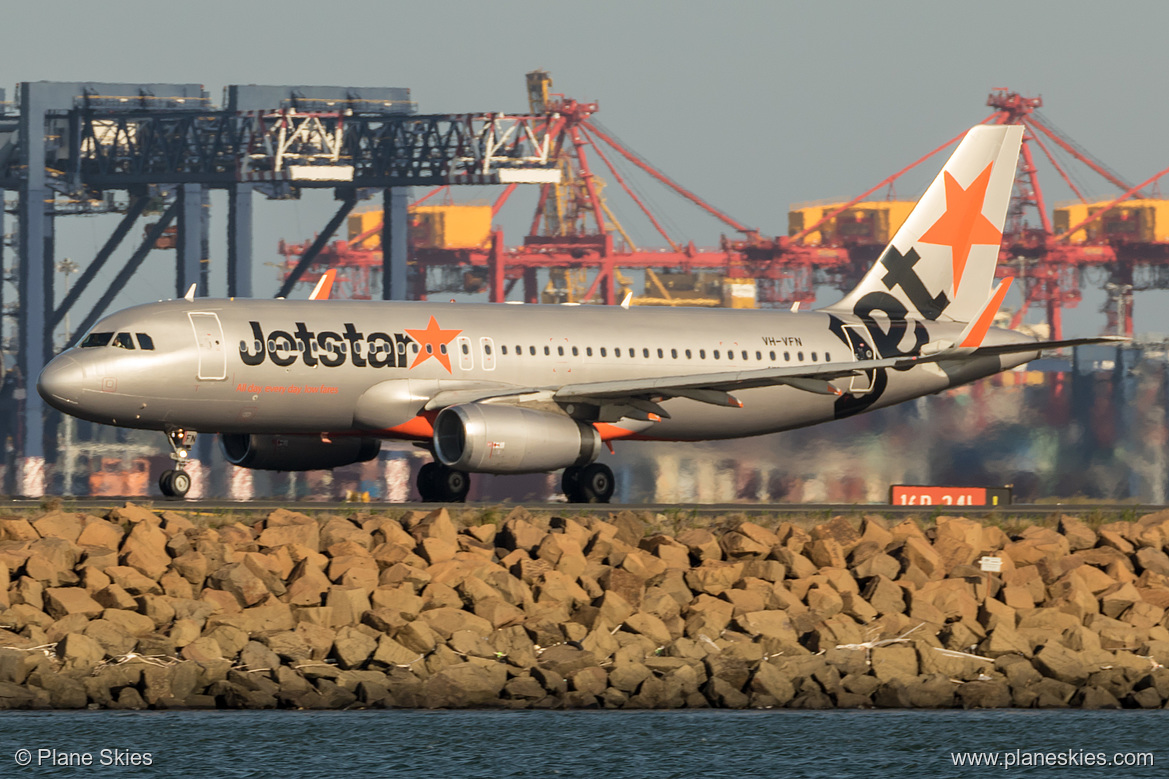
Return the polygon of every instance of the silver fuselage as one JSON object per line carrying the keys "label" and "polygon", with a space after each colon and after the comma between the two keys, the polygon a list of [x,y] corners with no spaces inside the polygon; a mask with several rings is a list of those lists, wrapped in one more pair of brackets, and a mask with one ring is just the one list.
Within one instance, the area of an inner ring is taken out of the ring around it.
{"label": "silver fuselage", "polygon": [[[440,392],[495,388],[554,389],[569,384],[855,361],[855,343],[864,341],[883,358],[906,353],[926,342],[957,339],[964,326],[956,323],[874,320],[841,313],[679,308],[629,309],[606,307],[400,302],[199,299],[169,301],[131,307],[103,319],[90,333],[147,333],[154,349],[143,349],[135,334],[128,349],[113,344],[71,348],[52,360],[40,378],[41,392],[54,407],[83,419],[122,427],[232,433],[321,434],[362,433],[397,439],[428,440],[432,415],[423,407]],[[788,385],[737,390],[743,408],[723,407],[676,397],[661,402],[669,418],[627,424],[619,437],[665,440],[725,439],[764,434],[827,421],[933,393],[1025,363],[1037,352],[915,365],[908,370],[878,369],[860,377],[834,379],[841,397],[813,393]],[[1026,341],[1019,333],[991,328],[985,345]],[[841,337],[842,326],[856,337]]]}

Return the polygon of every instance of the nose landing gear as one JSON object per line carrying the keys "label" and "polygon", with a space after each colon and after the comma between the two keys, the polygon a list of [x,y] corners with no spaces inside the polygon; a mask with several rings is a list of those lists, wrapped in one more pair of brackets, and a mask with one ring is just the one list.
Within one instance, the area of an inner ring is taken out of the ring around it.
{"label": "nose landing gear", "polygon": [[196,432],[182,429],[175,429],[167,432],[167,438],[172,448],[171,458],[175,463],[174,469],[163,472],[160,477],[158,482],[160,490],[165,497],[172,498],[184,498],[191,486],[191,477],[185,470],[189,460],[189,453],[196,439]]}

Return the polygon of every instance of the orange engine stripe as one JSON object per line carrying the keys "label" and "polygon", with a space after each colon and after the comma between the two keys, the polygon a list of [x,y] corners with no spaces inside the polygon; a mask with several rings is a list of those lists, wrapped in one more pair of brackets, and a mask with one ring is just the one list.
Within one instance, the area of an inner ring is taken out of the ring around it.
{"label": "orange engine stripe", "polygon": [[598,422],[593,424],[598,431],[603,442],[613,440],[634,436],[639,434],[637,432],[625,429],[610,423],[602,423]]}
{"label": "orange engine stripe", "polygon": [[[432,438],[434,434],[433,421],[437,412],[429,411],[397,426],[371,432],[376,435],[391,438],[407,438],[424,440]],[[598,430],[602,441],[607,441],[633,437],[641,435],[639,432],[626,429],[610,423],[594,423],[594,427]]]}
{"label": "orange engine stripe", "polygon": [[434,434],[433,421],[437,415],[437,411],[427,411],[399,425],[393,427],[375,430],[351,432],[348,434],[371,435],[379,437],[424,440],[431,439]]}

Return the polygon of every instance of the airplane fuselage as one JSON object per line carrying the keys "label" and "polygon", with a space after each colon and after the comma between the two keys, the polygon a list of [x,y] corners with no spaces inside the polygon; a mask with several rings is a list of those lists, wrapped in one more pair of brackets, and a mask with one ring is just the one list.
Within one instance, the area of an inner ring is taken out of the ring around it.
{"label": "airplane fuselage", "polygon": [[[534,391],[578,383],[833,364],[912,353],[926,343],[959,337],[963,324],[922,321],[899,322],[824,311],[793,313],[769,310],[667,309],[409,302],[310,301],[198,299],[170,301],[131,307],[103,319],[83,342],[55,359],[40,381],[55,406],[92,421],[134,428],[229,433],[360,435],[425,441],[433,432],[425,405],[438,394],[512,389]],[[916,365],[906,370],[880,369],[831,382],[839,395],[814,393],[792,386],[757,387],[734,392],[743,408],[724,407],[676,396],[660,402],[669,415],[659,421],[586,419],[602,426],[601,437],[676,440],[724,439],[770,433],[853,415],[965,383],[1026,362],[1037,355],[1027,353]],[[1018,333],[991,328],[984,343],[1019,343]]]}

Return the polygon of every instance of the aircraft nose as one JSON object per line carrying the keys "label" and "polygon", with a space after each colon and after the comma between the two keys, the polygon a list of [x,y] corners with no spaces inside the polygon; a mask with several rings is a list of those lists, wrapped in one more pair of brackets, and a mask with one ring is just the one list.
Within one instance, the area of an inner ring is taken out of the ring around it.
{"label": "aircraft nose", "polygon": [[44,400],[50,405],[62,411],[69,411],[79,404],[84,378],[82,367],[76,360],[67,356],[57,356],[42,370],[37,382],[37,390]]}

